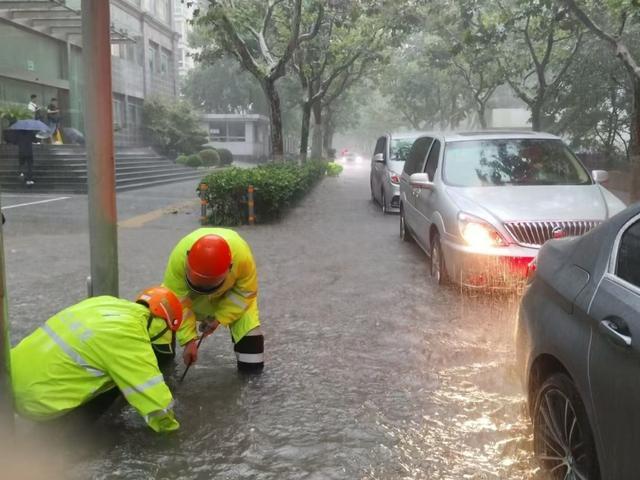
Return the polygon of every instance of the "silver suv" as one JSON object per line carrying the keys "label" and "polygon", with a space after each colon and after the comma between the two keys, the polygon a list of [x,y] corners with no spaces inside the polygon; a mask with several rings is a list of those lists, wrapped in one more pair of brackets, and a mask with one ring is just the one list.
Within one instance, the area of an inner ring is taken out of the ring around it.
{"label": "silver suv", "polygon": [[400,235],[405,241],[413,238],[430,257],[431,274],[441,284],[451,281],[470,287],[512,287],[526,276],[526,272],[541,247],[548,239],[582,235],[624,208],[624,204],[600,184],[608,179],[607,171],[597,170],[590,174],[560,138],[545,133],[529,132],[474,132],[447,134],[424,134],[413,143],[400,179]]}
{"label": "silver suv", "polygon": [[408,153],[414,141],[419,134],[389,134],[380,137],[377,141],[371,163],[370,186],[372,200],[380,205],[383,213],[399,212],[400,197],[399,180]]}

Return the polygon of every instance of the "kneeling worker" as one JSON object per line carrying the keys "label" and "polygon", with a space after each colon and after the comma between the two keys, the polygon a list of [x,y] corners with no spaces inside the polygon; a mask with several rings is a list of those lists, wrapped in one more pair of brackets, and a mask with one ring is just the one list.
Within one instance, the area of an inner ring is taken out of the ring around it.
{"label": "kneeling worker", "polygon": [[21,341],[11,352],[11,370],[16,410],[22,416],[40,422],[60,417],[75,410],[95,417],[105,411],[120,392],[155,432],[173,431],[180,428],[172,410],[173,398],[160,370],[152,342],[176,331],[181,325],[183,308],[178,298],[166,287],[153,287],[142,292],[135,303],[109,296],[89,298],[54,315],[41,327]]}
{"label": "kneeling worker", "polygon": [[264,365],[264,341],[260,326],[258,306],[258,282],[256,265],[249,245],[239,234],[232,230],[219,228],[201,228],[184,237],[172,251],[165,271],[164,284],[179,296],[185,308],[183,325],[178,332],[177,337],[181,345],[185,346],[183,357],[185,364],[189,365],[197,360],[197,321],[201,322],[200,328],[204,336],[211,333],[221,324],[230,328],[239,371],[260,372]]}

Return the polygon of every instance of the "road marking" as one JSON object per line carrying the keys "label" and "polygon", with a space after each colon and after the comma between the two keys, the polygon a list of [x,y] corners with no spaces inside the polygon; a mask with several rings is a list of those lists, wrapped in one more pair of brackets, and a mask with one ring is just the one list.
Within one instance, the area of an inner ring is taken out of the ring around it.
{"label": "road marking", "polygon": [[199,202],[197,199],[184,202],[148,212],[131,218],[118,223],[118,226],[122,228],[138,228],[144,226],[145,224],[158,219],[167,213],[187,207],[192,206],[196,207]]}
{"label": "road marking", "polygon": [[48,203],[69,199],[73,197],[71,197],[65,196],[67,197],[59,197],[51,199],[37,201],[18,204],[6,206],[1,208],[2,210],[6,210],[21,207],[42,204]]}

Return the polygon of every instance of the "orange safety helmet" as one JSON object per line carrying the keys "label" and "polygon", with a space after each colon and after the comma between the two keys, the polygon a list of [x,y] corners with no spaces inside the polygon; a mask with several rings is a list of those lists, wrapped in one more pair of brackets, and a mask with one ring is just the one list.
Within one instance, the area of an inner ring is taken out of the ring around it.
{"label": "orange safety helmet", "polygon": [[187,280],[191,288],[196,291],[202,293],[212,292],[223,283],[232,265],[232,255],[231,250],[226,240],[219,235],[209,234],[198,239],[187,253],[186,266],[186,274]]}
{"label": "orange safety helmet", "polygon": [[183,317],[183,305],[175,294],[169,289],[163,286],[156,286],[146,289],[140,293],[135,302],[147,306],[153,316],[163,318],[167,324],[168,328],[174,332],[178,330],[182,323]]}

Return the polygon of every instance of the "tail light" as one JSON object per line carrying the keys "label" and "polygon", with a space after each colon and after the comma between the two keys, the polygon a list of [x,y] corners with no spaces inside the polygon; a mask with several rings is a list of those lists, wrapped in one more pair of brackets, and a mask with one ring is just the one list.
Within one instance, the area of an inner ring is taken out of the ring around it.
{"label": "tail light", "polygon": [[391,183],[395,185],[399,185],[400,183],[400,178],[397,174],[393,173],[391,174],[390,175],[390,179]]}

